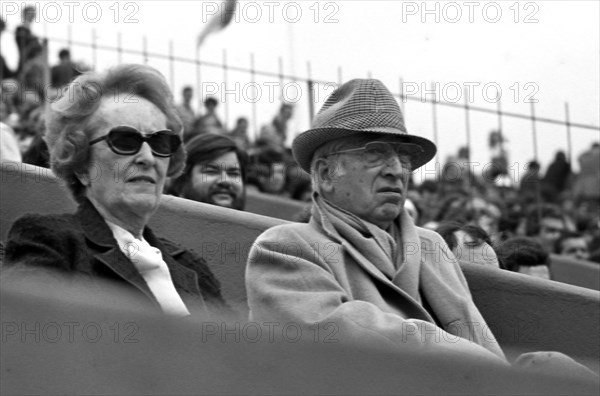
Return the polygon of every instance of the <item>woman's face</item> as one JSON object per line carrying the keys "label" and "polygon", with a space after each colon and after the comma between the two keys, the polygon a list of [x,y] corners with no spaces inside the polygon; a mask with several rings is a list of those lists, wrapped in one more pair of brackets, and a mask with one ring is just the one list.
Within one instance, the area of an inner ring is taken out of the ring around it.
{"label": "woman's face", "polygon": [[[105,139],[90,146],[90,161],[87,175],[82,179],[87,188],[87,196],[106,219],[116,218],[125,223],[133,217],[147,220],[154,212],[158,206],[165,182],[170,158],[154,156],[147,141],[143,143],[138,153],[131,155],[121,155],[112,151]],[[119,126],[127,126],[135,128],[145,136],[166,128],[167,117],[153,104],[144,98],[122,94],[123,95],[104,97],[99,108],[92,118],[92,132],[90,140],[104,136],[113,128]]]}

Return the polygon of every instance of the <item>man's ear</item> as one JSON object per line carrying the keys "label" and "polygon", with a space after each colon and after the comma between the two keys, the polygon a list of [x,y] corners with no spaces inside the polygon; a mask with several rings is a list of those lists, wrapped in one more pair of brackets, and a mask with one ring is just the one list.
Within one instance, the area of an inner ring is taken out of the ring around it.
{"label": "man's ear", "polygon": [[315,169],[322,192],[326,192],[325,193],[333,191],[334,185],[337,178],[337,169],[336,162],[331,161],[321,158],[316,161],[315,165]]}

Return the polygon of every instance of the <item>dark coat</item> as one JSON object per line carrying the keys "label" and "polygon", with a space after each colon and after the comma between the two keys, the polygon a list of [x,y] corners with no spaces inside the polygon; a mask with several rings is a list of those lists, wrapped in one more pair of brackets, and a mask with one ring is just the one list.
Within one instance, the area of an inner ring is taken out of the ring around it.
{"label": "dark coat", "polygon": [[[65,274],[83,275],[76,278],[91,280],[94,289],[97,284],[107,284],[93,281],[99,279],[113,281],[124,286],[136,296],[160,310],[160,306],[144,280],[132,263],[121,251],[109,227],[91,202],[85,200],[79,207],[75,214],[45,215],[28,214],[18,219],[9,231],[4,260],[4,268],[42,268],[46,270],[57,270]],[[230,309],[221,296],[219,283],[202,258],[168,240],[156,237],[147,226],[142,234],[148,243],[160,250],[169,269],[174,286],[191,313],[206,313],[208,305],[212,312],[222,314]]]}

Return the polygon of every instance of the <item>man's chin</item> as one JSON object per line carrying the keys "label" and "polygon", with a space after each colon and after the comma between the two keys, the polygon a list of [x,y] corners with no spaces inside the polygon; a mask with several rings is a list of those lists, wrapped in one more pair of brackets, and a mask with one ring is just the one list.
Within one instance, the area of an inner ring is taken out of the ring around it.
{"label": "man's chin", "polygon": [[234,198],[230,196],[226,197],[220,197],[212,196],[210,200],[211,204],[218,206],[229,208],[233,208],[235,204],[235,200]]}

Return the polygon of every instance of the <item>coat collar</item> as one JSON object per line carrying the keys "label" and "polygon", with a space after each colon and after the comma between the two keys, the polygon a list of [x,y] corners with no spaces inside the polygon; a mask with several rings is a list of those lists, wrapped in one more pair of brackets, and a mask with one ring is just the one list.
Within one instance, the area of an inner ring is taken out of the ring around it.
{"label": "coat collar", "polygon": [[[142,277],[129,259],[123,254],[106,222],[91,202],[85,199],[80,205],[76,213],[76,217],[81,225],[86,239],[97,247],[94,250],[95,258],[118,274],[123,279],[137,288],[158,305],[155,298]],[[173,258],[186,251],[182,248],[173,248],[162,243],[149,228],[145,226],[143,235],[149,244],[159,249],[163,254],[163,258],[169,269],[173,283],[178,291],[182,289],[193,295],[200,295],[197,273],[190,269],[180,264]]]}

